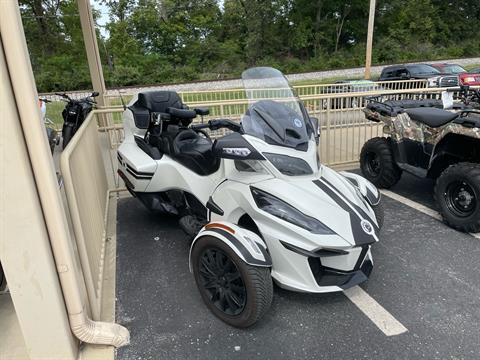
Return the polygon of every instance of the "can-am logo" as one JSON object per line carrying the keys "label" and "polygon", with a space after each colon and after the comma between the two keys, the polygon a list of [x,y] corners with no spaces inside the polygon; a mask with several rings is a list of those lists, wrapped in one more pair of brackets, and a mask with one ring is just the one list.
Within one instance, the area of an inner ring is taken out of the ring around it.
{"label": "can-am logo", "polygon": [[302,126],[302,121],[300,119],[296,118],[294,118],[293,121],[294,126],[298,128],[301,128]]}
{"label": "can-am logo", "polygon": [[361,222],[361,226],[364,232],[368,234],[369,235],[373,235],[374,233],[374,229],[371,223],[368,221],[364,219]]}

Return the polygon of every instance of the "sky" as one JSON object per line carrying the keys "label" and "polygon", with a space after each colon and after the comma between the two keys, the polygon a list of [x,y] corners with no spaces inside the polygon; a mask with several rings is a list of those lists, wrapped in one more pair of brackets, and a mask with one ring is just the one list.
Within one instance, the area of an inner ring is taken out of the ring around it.
{"label": "sky", "polygon": [[108,37],[108,33],[105,29],[105,25],[109,19],[108,10],[107,6],[102,4],[99,0],[92,0],[91,4],[92,4],[93,8],[101,12],[101,17],[97,19],[97,23],[100,27],[101,34],[105,37]]}

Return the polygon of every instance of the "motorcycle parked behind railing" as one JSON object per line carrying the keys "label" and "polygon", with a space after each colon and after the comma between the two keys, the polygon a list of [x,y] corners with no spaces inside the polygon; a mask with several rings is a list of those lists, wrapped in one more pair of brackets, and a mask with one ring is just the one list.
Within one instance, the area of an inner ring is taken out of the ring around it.
{"label": "motorcycle parked behind railing", "polygon": [[41,117],[42,121],[45,125],[47,135],[51,152],[53,155],[56,144],[57,145],[59,145],[60,140],[60,136],[55,128],[55,124],[47,117],[46,116],[46,104],[51,102],[51,100],[41,98],[40,100],[39,98],[39,104],[41,111]]}
{"label": "motorcycle parked behind railing", "polygon": [[99,92],[93,92],[90,96],[79,99],[72,99],[65,93],[56,93],[56,95],[61,96],[63,101],[67,102],[65,108],[62,112],[64,123],[62,130],[63,143],[62,144],[63,150],[80,127],[87,116],[97,103],[93,98],[98,96]]}

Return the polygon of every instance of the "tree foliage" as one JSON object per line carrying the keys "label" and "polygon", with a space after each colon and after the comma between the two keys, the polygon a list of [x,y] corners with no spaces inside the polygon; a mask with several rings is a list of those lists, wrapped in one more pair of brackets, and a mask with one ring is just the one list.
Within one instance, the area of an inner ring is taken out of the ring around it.
{"label": "tree foliage", "polygon": [[[223,0],[100,0],[110,13],[106,28],[107,36],[97,35],[108,86],[119,86],[234,77],[248,66],[259,65],[274,66],[285,72],[311,71],[363,65],[368,16],[369,0]],[[476,0],[377,0],[374,40],[373,63],[385,63],[480,55],[480,2]],[[91,87],[77,8],[75,0],[20,0],[22,16],[38,88],[42,91],[83,89]]]}

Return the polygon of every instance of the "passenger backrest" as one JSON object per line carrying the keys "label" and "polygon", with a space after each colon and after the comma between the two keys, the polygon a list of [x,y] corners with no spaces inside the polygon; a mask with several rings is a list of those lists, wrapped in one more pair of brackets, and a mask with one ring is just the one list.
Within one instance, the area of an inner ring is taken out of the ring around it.
{"label": "passenger backrest", "polygon": [[180,109],[184,107],[180,97],[175,91],[150,91],[148,92],[139,92],[137,101],[131,106],[129,108],[132,112],[134,116],[135,126],[141,129],[147,129],[149,125],[150,115],[152,112],[161,113],[166,113],[167,107],[172,107]]}

